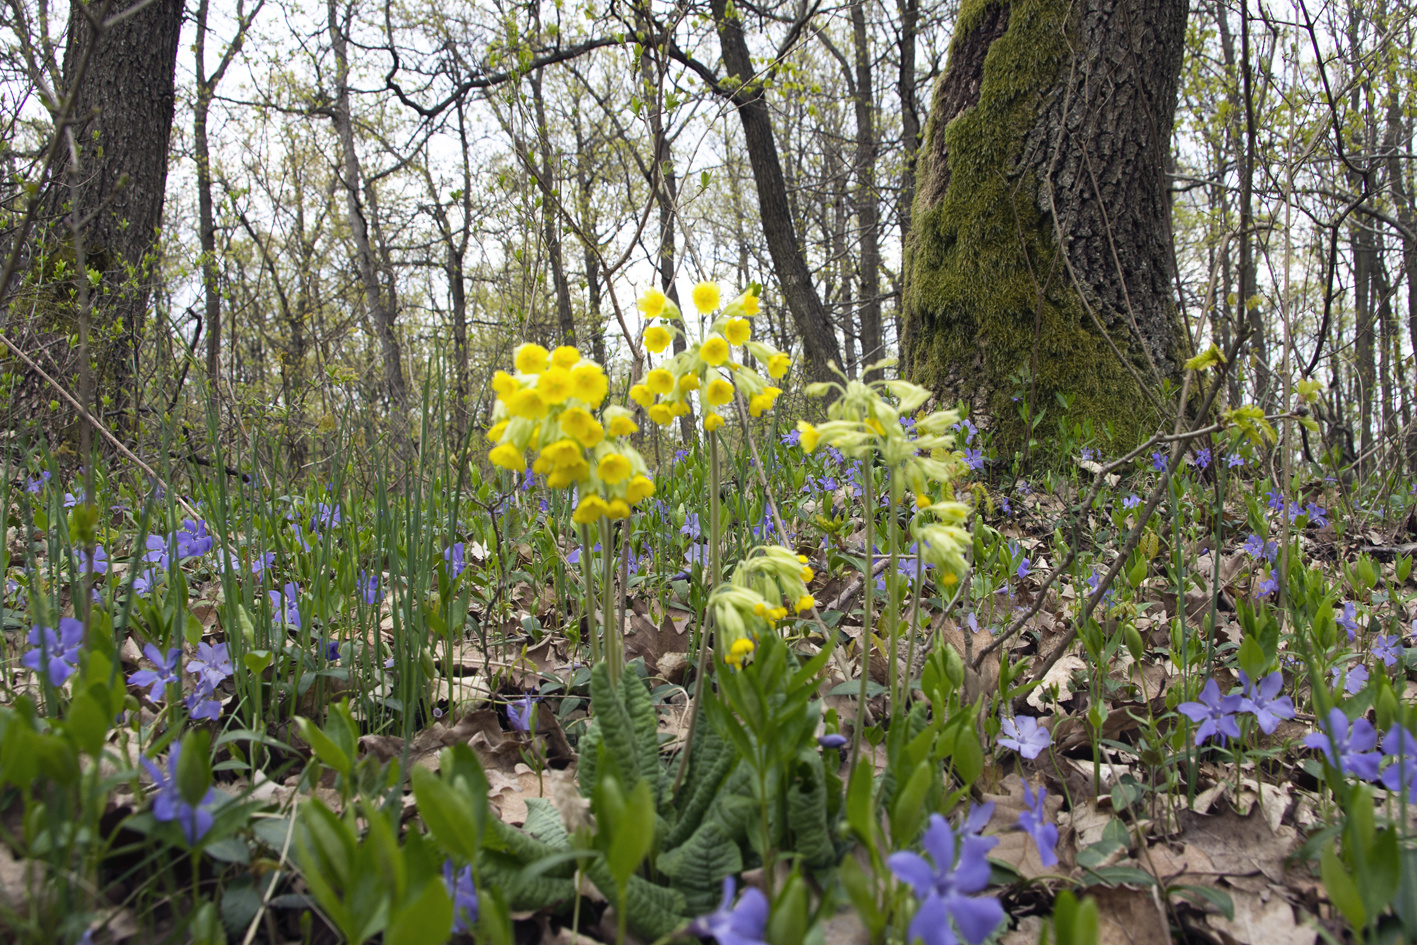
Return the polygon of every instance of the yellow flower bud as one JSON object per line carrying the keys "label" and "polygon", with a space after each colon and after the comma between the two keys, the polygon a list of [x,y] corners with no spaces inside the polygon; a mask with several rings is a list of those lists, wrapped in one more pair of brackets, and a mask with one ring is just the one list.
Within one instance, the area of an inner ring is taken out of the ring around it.
{"label": "yellow flower bud", "polygon": [[514,355],[514,362],[518,372],[524,374],[538,374],[545,370],[549,363],[549,352],[543,347],[533,343],[525,343],[518,347]]}

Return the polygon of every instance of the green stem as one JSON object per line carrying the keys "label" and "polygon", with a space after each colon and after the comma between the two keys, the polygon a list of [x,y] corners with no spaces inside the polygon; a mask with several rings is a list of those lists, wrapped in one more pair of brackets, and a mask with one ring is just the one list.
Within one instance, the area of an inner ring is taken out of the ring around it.
{"label": "green stem", "polygon": [[864,604],[863,626],[860,642],[860,679],[857,712],[853,727],[853,743],[850,770],[854,773],[860,754],[862,736],[865,720],[868,694],[869,660],[872,643],[874,600],[874,510],[875,506],[874,479],[870,455],[863,460],[863,498],[865,531],[864,544],[865,565],[863,570]]}
{"label": "green stem", "polygon": [[889,670],[890,702],[888,712],[896,711],[900,703],[898,659],[899,618],[898,579],[898,545],[897,508],[900,503],[901,486],[896,471],[893,467],[888,471],[890,499],[887,518],[889,561],[887,569],[887,616],[889,640]]}
{"label": "green stem", "polygon": [[589,528],[583,524],[580,528],[581,550],[581,561],[585,591],[584,599],[585,631],[589,639],[591,664],[599,661],[598,631],[595,613],[595,582]]}
{"label": "green stem", "polygon": [[711,591],[720,582],[721,568],[721,559],[720,542],[721,537],[720,508],[719,440],[717,431],[708,433],[709,447],[710,501],[710,567],[706,585]]}
{"label": "green stem", "polygon": [[609,668],[609,677],[612,685],[618,686],[623,663],[622,641],[617,638],[614,625],[615,608],[612,603],[614,593],[613,589],[614,557],[611,551],[613,544],[611,523],[609,517],[602,517],[600,521],[601,529],[602,557],[604,561],[602,607],[604,642],[604,648]]}

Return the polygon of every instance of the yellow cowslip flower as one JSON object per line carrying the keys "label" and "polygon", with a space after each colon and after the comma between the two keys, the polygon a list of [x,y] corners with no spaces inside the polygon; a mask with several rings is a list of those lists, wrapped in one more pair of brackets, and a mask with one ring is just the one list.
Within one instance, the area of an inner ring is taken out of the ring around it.
{"label": "yellow cowslip flower", "polygon": [[495,443],[501,440],[510,422],[509,420],[505,419],[493,425],[486,433],[487,440]]}
{"label": "yellow cowslip flower", "polygon": [[729,357],[730,349],[727,341],[719,335],[712,333],[702,344],[700,348],[700,356],[708,364],[716,367],[725,363]]}
{"label": "yellow cowslip flower", "polygon": [[744,293],[740,298],[740,304],[745,315],[749,316],[753,316],[759,313],[760,309],[759,300],[758,296],[749,291]]}
{"label": "yellow cowslip flower", "polygon": [[704,400],[711,406],[717,407],[725,405],[732,400],[734,391],[733,384],[721,377],[717,377],[708,384],[704,392]]}
{"label": "yellow cowslip flower", "polygon": [[573,396],[592,407],[598,406],[608,394],[608,380],[600,366],[590,362],[582,362],[574,367],[571,372],[573,387]]}
{"label": "yellow cowslip flower", "polygon": [[592,448],[604,437],[604,428],[588,411],[578,407],[570,407],[560,414],[559,420],[562,431],[585,448]]}
{"label": "yellow cowslip flower", "polygon": [[703,426],[704,430],[711,433],[722,427],[724,423],[723,417],[716,413],[709,413],[704,417]]}
{"label": "yellow cowslip flower", "polygon": [[686,401],[680,401],[676,401],[671,404],[671,414],[676,417],[687,415],[692,411]]}
{"label": "yellow cowslip flower", "polygon": [[659,288],[651,288],[640,299],[637,304],[638,309],[648,318],[653,319],[661,315],[668,300],[665,294]]}
{"label": "yellow cowslip flower", "polygon": [[724,327],[724,336],[731,345],[740,346],[751,338],[751,325],[746,319],[736,318],[729,321]]}
{"label": "yellow cowslip flower", "polygon": [[539,453],[539,457],[543,458],[556,467],[563,466],[576,462],[582,458],[581,449],[573,439],[564,438],[553,442],[542,448]]}
{"label": "yellow cowslip flower", "polygon": [[657,424],[663,426],[669,424],[675,415],[669,406],[662,404],[654,404],[648,408],[647,412],[650,419]]}
{"label": "yellow cowslip flower", "polygon": [[787,615],[787,611],[785,607],[780,606],[770,609],[768,612],[768,616],[770,620],[775,621],[785,619]]}
{"label": "yellow cowslip flower", "polygon": [[489,451],[488,458],[495,465],[516,472],[521,472],[525,470],[526,464],[523,453],[510,443],[503,443]]}
{"label": "yellow cowslip flower", "polygon": [[692,291],[693,303],[700,313],[708,314],[717,310],[720,305],[720,294],[718,286],[712,282],[705,281],[697,284]]}
{"label": "yellow cowslip flower", "polygon": [[627,416],[619,415],[610,418],[608,429],[609,436],[628,436],[638,431],[638,426]]}
{"label": "yellow cowslip flower", "polygon": [[590,469],[588,463],[581,457],[574,462],[551,470],[547,475],[547,487],[552,488],[565,488],[575,483],[583,482],[589,478]]}
{"label": "yellow cowslip flower", "polygon": [[612,452],[607,454],[600,459],[597,468],[597,474],[601,480],[612,485],[621,482],[631,474],[632,469],[630,461],[622,454]]}
{"label": "yellow cowslip flower", "polygon": [[700,389],[701,383],[697,374],[689,373],[681,377],[678,382],[678,388],[680,392],[686,394]]}
{"label": "yellow cowslip flower", "polygon": [[493,375],[492,386],[497,395],[497,400],[505,400],[520,389],[521,385],[514,376],[504,371],[499,370]]}
{"label": "yellow cowslip flower", "polygon": [[774,379],[780,379],[786,374],[790,367],[791,361],[790,356],[786,354],[780,353],[770,357],[768,361],[767,368],[770,377]]}
{"label": "yellow cowslip flower", "polygon": [[628,504],[623,499],[615,498],[610,501],[607,505],[606,516],[612,520],[621,520],[629,517],[631,510]]}
{"label": "yellow cowslip flower", "polygon": [[644,475],[637,475],[631,479],[627,486],[626,499],[632,505],[637,504],[644,499],[654,494],[655,488],[654,482]]}
{"label": "yellow cowslip flower", "polygon": [[802,595],[796,602],[794,606],[797,613],[800,613],[813,607],[817,604],[813,595]]}
{"label": "yellow cowslip flower", "polygon": [[553,365],[539,375],[536,389],[546,403],[551,404],[560,404],[571,396],[573,387],[571,374],[566,368]]}
{"label": "yellow cowslip flower", "polygon": [[539,374],[548,368],[549,361],[549,354],[546,348],[534,343],[524,343],[517,348],[514,357],[514,363],[518,372],[524,374]]}
{"label": "yellow cowslip flower", "polygon": [[732,644],[728,653],[725,657],[725,662],[732,667],[741,669],[743,660],[754,652],[756,644],[750,639],[745,637],[735,640]]}
{"label": "yellow cowslip flower", "polygon": [[590,524],[598,520],[608,512],[609,508],[608,503],[598,495],[591,494],[583,497],[572,515],[572,520],[578,524]]}
{"label": "yellow cowslip flower", "polygon": [[561,345],[554,349],[551,354],[550,358],[552,366],[568,369],[576,365],[581,359],[580,353],[575,347],[568,345]]}
{"label": "yellow cowslip flower", "polygon": [[749,411],[753,417],[759,417],[763,412],[772,409],[776,399],[781,393],[781,389],[774,387],[766,387],[763,392],[752,397],[749,404]]}
{"label": "yellow cowslip flower", "polygon": [[657,368],[649,372],[645,379],[644,386],[655,395],[666,395],[674,389],[675,383],[674,375],[669,371],[663,368]]}
{"label": "yellow cowslip flower", "polygon": [[815,573],[811,567],[805,564],[801,571],[800,575],[803,583],[808,584],[813,580]]}
{"label": "yellow cowslip flower", "polygon": [[815,448],[820,435],[816,428],[811,424],[804,421],[799,421],[797,425],[797,429],[800,435],[800,443],[805,452],[811,453]]}
{"label": "yellow cowslip flower", "polygon": [[508,410],[513,416],[531,419],[538,419],[546,414],[546,404],[540,395],[535,389],[525,388],[512,395],[507,401]]}
{"label": "yellow cowslip flower", "polygon": [[661,326],[655,325],[648,328],[643,335],[646,348],[652,353],[660,353],[671,343],[672,338],[668,330]]}
{"label": "yellow cowslip flower", "polygon": [[629,394],[630,399],[644,408],[648,408],[654,403],[655,397],[654,393],[644,384],[637,384],[630,387]]}

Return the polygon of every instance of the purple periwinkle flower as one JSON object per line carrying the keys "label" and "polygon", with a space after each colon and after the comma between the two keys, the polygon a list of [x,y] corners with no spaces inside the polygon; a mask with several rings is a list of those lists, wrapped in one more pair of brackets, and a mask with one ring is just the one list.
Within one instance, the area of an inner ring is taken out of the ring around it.
{"label": "purple periwinkle flower", "polygon": [[510,702],[507,707],[508,721],[517,732],[530,733],[535,700],[531,695],[524,695],[521,699]]}
{"label": "purple periwinkle flower", "polygon": [[1343,666],[1334,666],[1330,672],[1330,686],[1336,688],[1341,685],[1347,694],[1352,695],[1360,691],[1368,683],[1369,675],[1367,668],[1361,665],[1357,665],[1345,670]]}
{"label": "purple periwinkle flower", "polygon": [[74,618],[62,617],[59,622],[58,632],[51,628],[38,625],[33,625],[27,641],[36,648],[26,652],[21,659],[22,664],[37,673],[45,673],[53,686],[59,686],[75,672],[78,652],[83,642],[84,630],[82,622]]}
{"label": "purple periwinkle flower", "polygon": [[1167,459],[1164,453],[1157,451],[1152,453],[1152,468],[1157,471],[1164,471],[1167,467]]}
{"label": "purple periwinkle flower", "polygon": [[1329,523],[1326,517],[1327,510],[1313,503],[1309,503],[1306,507],[1306,513],[1310,524],[1320,528],[1327,526]]}
{"label": "purple periwinkle flower", "polygon": [[1272,511],[1283,511],[1285,507],[1285,500],[1283,494],[1276,488],[1267,491],[1267,506]]}
{"label": "purple periwinkle flower", "polygon": [[221,715],[221,704],[219,700],[206,698],[214,693],[200,686],[184,699],[184,704],[188,711],[189,718],[194,721],[201,720],[216,721]]}
{"label": "purple periwinkle flower", "polygon": [[1261,730],[1266,734],[1272,734],[1281,720],[1295,718],[1295,710],[1292,700],[1288,695],[1278,695],[1283,686],[1282,674],[1277,670],[1254,684],[1243,670],[1238,674],[1243,687],[1242,699],[1238,711],[1253,713]]}
{"label": "purple periwinkle flower", "polygon": [[292,582],[288,582],[281,591],[272,590],[267,592],[273,616],[278,622],[282,622],[297,630],[302,627],[299,605],[300,588]]}
{"label": "purple periwinkle flower", "polygon": [[1381,744],[1381,751],[1393,761],[1383,770],[1381,780],[1386,789],[1395,793],[1407,792],[1409,803],[1417,803],[1417,740],[1410,731],[1400,725],[1394,725],[1385,735]]}
{"label": "purple periwinkle flower", "polygon": [[819,736],[817,740],[820,747],[827,750],[839,749],[847,744],[847,738],[839,733],[832,733]]}
{"label": "purple periwinkle flower", "polygon": [[1321,750],[1329,764],[1345,775],[1354,775],[1368,782],[1377,779],[1381,755],[1373,750],[1377,743],[1377,734],[1371,722],[1361,717],[1350,723],[1341,708],[1333,707],[1323,721],[1324,731],[1310,733],[1303,742],[1306,747]]}
{"label": "purple periwinkle flower", "polygon": [[971,895],[987,887],[990,870],[986,855],[998,842],[996,837],[979,837],[969,829],[975,818],[962,831],[957,845],[955,832],[942,815],[932,814],[921,842],[931,861],[911,851],[896,852],[889,857],[888,864],[893,873],[912,887],[920,904],[908,928],[909,940],[919,938],[927,945],[956,945],[961,938],[970,945],[980,945],[1005,919],[1004,911],[997,897]]}
{"label": "purple periwinkle flower", "polygon": [[175,532],[175,539],[179,558],[184,559],[201,556],[211,550],[215,541],[208,533],[205,521],[201,520],[183,519],[182,528]]}
{"label": "purple periwinkle flower", "polygon": [[365,604],[372,606],[377,605],[381,599],[379,584],[379,575],[371,574],[361,571],[357,580],[357,587]]}
{"label": "purple periwinkle flower", "polygon": [[1277,575],[1277,571],[1272,570],[1261,580],[1256,589],[1256,597],[1262,599],[1267,597],[1276,592],[1278,587]]}
{"label": "purple periwinkle flower", "polygon": [[1208,447],[1203,447],[1195,454],[1194,465],[1201,470],[1208,468],[1212,459],[1212,450]]}
{"label": "purple periwinkle flower", "polygon": [[980,449],[966,449],[964,452],[964,459],[968,467],[972,470],[978,471],[983,469],[984,465],[984,458]]}
{"label": "purple periwinkle flower", "polygon": [[798,445],[800,441],[800,431],[794,429],[780,436],[780,443],[785,446],[793,447]]}
{"label": "purple periwinkle flower", "polygon": [[1341,615],[1335,617],[1335,620],[1338,625],[1344,627],[1348,632],[1349,641],[1352,642],[1355,638],[1357,628],[1356,615],[1356,604],[1351,601],[1346,601]]}
{"label": "purple periwinkle flower", "polygon": [[181,656],[181,647],[170,648],[165,655],[155,646],[151,643],[144,645],[144,653],[147,658],[156,668],[155,670],[139,670],[129,676],[128,683],[141,687],[150,687],[149,698],[152,702],[158,702],[163,698],[167,686],[179,682],[178,666]]}
{"label": "purple periwinkle flower", "polygon": [[454,915],[452,929],[453,934],[464,934],[477,924],[479,913],[479,903],[470,865],[455,871],[453,862],[450,858],[443,864],[443,878],[448,894],[452,898]]}
{"label": "purple periwinkle flower", "polygon": [[1199,696],[1199,701],[1182,702],[1176,709],[1192,721],[1200,724],[1195,734],[1196,744],[1199,745],[1214,736],[1221,744],[1225,744],[1228,738],[1239,738],[1240,732],[1234,714],[1240,710],[1243,696],[1236,694],[1221,697],[1216,679],[1210,679]]}
{"label": "purple periwinkle flower", "polygon": [[157,535],[148,535],[145,539],[145,553],[142,558],[146,563],[155,564],[160,570],[169,570],[170,562],[167,540]]}
{"label": "purple periwinkle flower", "polygon": [[174,742],[169,750],[166,774],[146,756],[139,759],[151,776],[157,791],[152,803],[152,812],[155,819],[161,822],[178,821],[189,845],[194,844],[211,829],[214,819],[211,809],[221,798],[215,788],[210,788],[196,806],[188,803],[178,787],[177,774],[182,744]]}
{"label": "purple periwinkle flower", "polygon": [[309,524],[309,529],[312,533],[339,525],[342,521],[341,511],[338,505],[331,506],[323,502],[319,502]]}
{"label": "purple periwinkle flower", "polygon": [[695,919],[687,929],[690,934],[702,937],[712,937],[721,945],[763,945],[766,924],[769,913],[769,904],[765,895],[756,888],[748,888],[739,899],[737,905],[732,904],[737,883],[731,875],[723,878],[723,895],[719,908],[713,912]]}
{"label": "purple periwinkle flower", "polygon": [[977,427],[967,418],[953,425],[951,429],[963,431],[965,434],[965,444],[970,443],[978,431]]}
{"label": "purple periwinkle flower", "polygon": [[465,543],[457,542],[446,548],[443,552],[443,556],[447,565],[450,578],[455,579],[466,569]]}
{"label": "purple periwinkle flower", "polygon": [[1273,563],[1278,551],[1277,541],[1267,541],[1257,534],[1252,533],[1242,545],[1242,550],[1250,556],[1257,559],[1261,558]]}
{"label": "purple periwinkle flower", "polygon": [[1227,455],[1227,468],[1233,468],[1239,466],[1243,466],[1245,463],[1245,458],[1241,454],[1232,452]]}
{"label": "purple periwinkle flower", "polygon": [[1022,581],[1029,574],[1031,561],[1028,557],[1024,557],[1015,572],[1016,578]]}
{"label": "purple periwinkle flower", "polygon": [[1124,498],[1122,502],[1122,506],[1124,510],[1130,510],[1139,507],[1141,503],[1140,497],[1133,493]]}
{"label": "purple periwinkle flower", "polygon": [[685,523],[680,528],[680,533],[694,539],[700,537],[701,533],[701,527],[699,513],[691,512],[686,515]]}
{"label": "purple periwinkle flower", "polygon": [[1046,788],[1040,785],[1035,795],[1029,784],[1024,782],[1024,797],[1026,808],[1019,816],[1018,826],[1032,838],[1037,849],[1041,863],[1046,867],[1054,866],[1058,862],[1055,850],[1058,839],[1058,827],[1048,820],[1045,805],[1047,793]]}
{"label": "purple periwinkle flower", "polygon": [[226,643],[210,644],[203,642],[197,644],[197,656],[186,664],[187,671],[198,675],[198,688],[211,691],[224,680],[232,675],[233,671]]}
{"label": "purple periwinkle flower", "polygon": [[32,494],[39,494],[44,486],[52,476],[51,472],[47,470],[42,470],[38,476],[28,481],[26,491]]}
{"label": "purple periwinkle flower", "polygon": [[1036,718],[1025,716],[1005,717],[1002,721],[999,744],[1017,751],[1026,759],[1033,760],[1051,744],[1051,735],[1048,729],[1040,725]]}
{"label": "purple periwinkle flower", "polygon": [[88,574],[105,574],[109,569],[108,555],[100,543],[94,547],[92,551],[80,550],[80,557],[81,566]]}
{"label": "purple periwinkle flower", "polygon": [[1372,648],[1372,655],[1383,662],[1389,668],[1393,666],[1402,658],[1403,648],[1400,644],[1400,637],[1396,634],[1376,636]]}

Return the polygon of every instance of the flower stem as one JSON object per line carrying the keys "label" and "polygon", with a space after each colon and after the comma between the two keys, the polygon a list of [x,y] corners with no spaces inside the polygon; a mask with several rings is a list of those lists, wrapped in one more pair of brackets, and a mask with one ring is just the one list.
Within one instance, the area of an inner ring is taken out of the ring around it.
{"label": "flower stem", "polygon": [[613,536],[610,519],[603,516],[600,521],[604,582],[601,608],[603,617],[604,647],[607,661],[609,665],[609,676],[612,686],[618,686],[623,663],[622,641],[617,638],[614,625],[614,616],[617,609],[612,605],[613,593],[613,580],[615,557],[611,552],[613,544]]}
{"label": "flower stem", "polygon": [[587,525],[582,524],[580,528],[581,550],[580,563],[582,567],[585,591],[584,598],[585,633],[589,639],[590,659],[592,664],[599,661],[599,647],[597,641],[598,630],[596,621],[595,594],[595,581],[589,530]]}
{"label": "flower stem", "polygon": [[874,511],[875,505],[874,478],[869,455],[863,461],[863,498],[865,530],[864,543],[865,566],[863,572],[864,607],[863,624],[860,642],[860,681],[857,712],[853,727],[853,743],[850,769],[853,774],[859,758],[867,705],[870,651],[872,644],[874,600]]}
{"label": "flower stem", "polygon": [[893,467],[888,473],[889,503],[887,520],[889,559],[887,571],[887,617],[889,640],[889,675],[890,695],[889,712],[896,711],[900,703],[898,657],[899,619],[899,599],[897,591],[899,581],[898,564],[898,537],[897,508],[900,503],[901,485]]}

